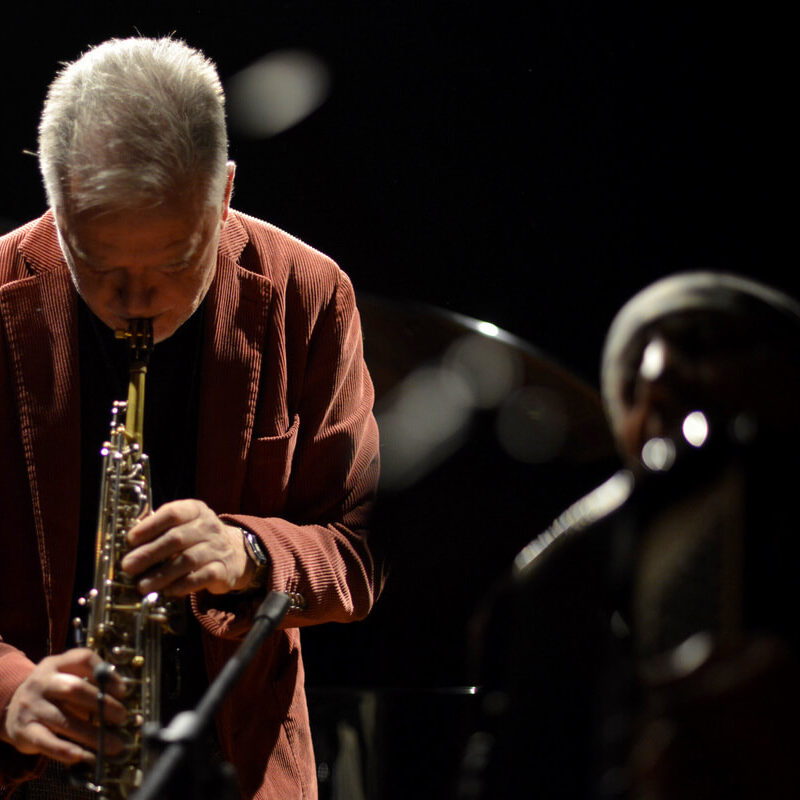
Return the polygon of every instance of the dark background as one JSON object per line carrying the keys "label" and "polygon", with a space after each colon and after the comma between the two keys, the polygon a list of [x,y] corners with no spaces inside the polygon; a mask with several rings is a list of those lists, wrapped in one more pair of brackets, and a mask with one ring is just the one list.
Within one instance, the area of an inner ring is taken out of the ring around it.
{"label": "dark background", "polygon": [[[269,220],[336,258],[362,294],[389,300],[419,319],[416,327],[372,311],[367,348],[405,357],[420,343],[438,342],[443,320],[412,309],[410,301],[494,323],[533,347],[530,364],[541,375],[561,366],[565,395],[576,398],[595,385],[603,336],[616,310],[632,294],[659,276],[683,269],[704,268],[744,273],[798,294],[795,265],[796,126],[790,20],[770,5],[569,2],[329,0],[247,3],[204,0],[190,3],[72,3],[45,10],[33,3],[6,8],[0,34],[4,107],[0,137],[2,226],[7,229],[45,210],[34,151],[40,105],[58,63],[111,36],[178,34],[217,61],[223,82],[265,54],[284,48],[306,48],[328,65],[334,81],[328,101],[301,124],[268,140],[252,141],[233,132],[230,154],[238,164],[234,206]],[[366,624],[304,633],[310,685],[345,684],[427,688],[466,683],[466,632],[473,610],[516,550],[614,466],[606,441],[591,457],[531,466],[515,463],[498,450],[487,414],[477,418],[463,447],[410,491],[379,503],[379,529],[393,545],[394,573],[382,602]],[[424,770],[440,771],[439,754],[461,709],[443,695],[383,695],[385,758]],[[325,691],[312,697],[312,710],[334,728],[344,711]],[[409,752],[404,730],[410,723],[420,750]],[[318,754],[325,757],[325,721],[318,727]],[[604,426],[598,405],[588,430]],[[378,332],[388,319],[387,341]]]}
{"label": "dark background", "polygon": [[0,211],[7,225],[36,215],[45,207],[34,157],[36,125],[45,90],[60,61],[74,59],[86,45],[116,35],[176,33],[214,57],[224,80],[268,52],[289,46],[316,52],[333,72],[332,94],[326,104],[300,125],[268,141],[232,140],[232,156],[238,163],[235,206],[280,225],[337,259],[361,291],[419,300],[493,322],[541,348],[570,369],[595,383],[601,341],[613,313],[626,298],[658,275],[695,267],[738,271],[796,290],[787,196],[795,197],[795,87],[790,81],[790,21],[768,4],[737,7],[721,4],[472,1],[446,2],[304,0],[253,3],[199,2],[58,4],[45,12],[38,4],[14,4],[6,10],[0,36],[4,107],[0,143],[4,188]]}

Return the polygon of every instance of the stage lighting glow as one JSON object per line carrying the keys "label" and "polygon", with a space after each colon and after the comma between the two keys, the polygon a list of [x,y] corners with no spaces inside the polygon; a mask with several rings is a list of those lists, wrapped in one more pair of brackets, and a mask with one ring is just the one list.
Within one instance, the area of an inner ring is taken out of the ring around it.
{"label": "stage lighting glow", "polygon": [[314,54],[299,50],[281,50],[268,55],[233,76],[226,87],[230,123],[233,130],[253,138],[262,138],[276,135],[294,126],[307,117],[325,101],[329,93],[330,75],[328,67]]}
{"label": "stage lighting glow", "polygon": [[648,380],[655,380],[659,378],[663,371],[666,363],[666,344],[662,339],[658,338],[651,341],[646,347],[643,353],[640,368],[640,373],[642,377]]}
{"label": "stage lighting glow", "polygon": [[499,336],[500,330],[497,326],[489,322],[481,321],[477,323],[477,330],[481,333],[487,336],[494,337]]}
{"label": "stage lighting glow", "polygon": [[695,447],[701,447],[705,442],[708,436],[709,430],[708,422],[702,411],[694,411],[687,415],[684,420],[682,426],[683,435],[688,443]]}
{"label": "stage lighting glow", "polygon": [[647,468],[653,471],[664,471],[670,468],[674,462],[676,453],[674,444],[671,440],[659,437],[648,440],[645,444],[642,450],[641,457],[642,461]]}

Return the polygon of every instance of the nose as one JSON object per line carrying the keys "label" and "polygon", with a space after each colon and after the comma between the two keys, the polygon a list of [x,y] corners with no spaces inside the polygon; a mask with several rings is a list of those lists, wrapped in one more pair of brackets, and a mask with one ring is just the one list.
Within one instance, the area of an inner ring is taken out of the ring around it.
{"label": "nose", "polygon": [[624,408],[619,433],[620,443],[626,456],[634,462],[638,461],[645,443],[652,438],[667,435],[676,418],[675,401],[664,387],[639,377],[633,398]]}
{"label": "nose", "polygon": [[126,317],[136,318],[152,316],[154,305],[157,295],[157,286],[148,271],[129,268],[121,272],[117,288],[117,297],[122,311]]}

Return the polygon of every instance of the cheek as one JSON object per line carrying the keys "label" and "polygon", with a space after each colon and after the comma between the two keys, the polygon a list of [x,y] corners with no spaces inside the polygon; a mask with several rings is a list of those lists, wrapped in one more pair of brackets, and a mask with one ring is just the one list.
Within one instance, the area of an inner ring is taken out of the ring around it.
{"label": "cheek", "polygon": [[203,262],[207,265],[196,270],[191,279],[191,290],[195,296],[204,296],[212,284],[216,271],[216,258],[209,263],[209,261]]}
{"label": "cheek", "polygon": [[209,282],[205,271],[199,271],[190,275],[183,276],[171,286],[170,290],[177,301],[179,299],[185,302],[192,302],[203,296],[207,290]]}
{"label": "cheek", "polygon": [[169,309],[174,316],[183,320],[197,309],[205,296],[213,278],[213,271],[203,270],[198,270],[191,273],[179,276],[174,276],[168,281],[162,282],[159,294],[159,305],[164,309]]}

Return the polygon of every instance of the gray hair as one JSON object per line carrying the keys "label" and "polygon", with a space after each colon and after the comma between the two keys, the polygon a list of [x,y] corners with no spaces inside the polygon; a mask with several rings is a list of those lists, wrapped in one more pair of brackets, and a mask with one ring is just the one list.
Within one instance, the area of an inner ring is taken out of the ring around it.
{"label": "gray hair", "polygon": [[49,87],[39,127],[39,161],[48,201],[54,210],[68,204],[74,212],[103,207],[117,208],[159,203],[174,194],[190,190],[205,193],[205,201],[212,204],[222,201],[227,175],[227,139],[224,92],[215,66],[202,53],[173,38],[153,39],[138,37],[105,41],[63,68]]}

